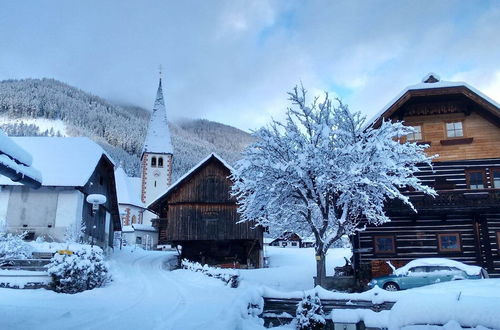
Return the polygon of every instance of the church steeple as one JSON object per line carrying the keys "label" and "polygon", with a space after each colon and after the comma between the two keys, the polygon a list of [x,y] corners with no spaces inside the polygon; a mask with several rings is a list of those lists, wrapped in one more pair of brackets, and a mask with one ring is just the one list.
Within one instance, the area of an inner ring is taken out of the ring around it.
{"label": "church steeple", "polygon": [[159,83],[153,108],[141,157],[141,174],[142,188],[141,199],[146,205],[152,201],[167,189],[171,183],[172,167],[173,149],[168,125],[162,85],[162,80],[160,75]]}
{"label": "church steeple", "polygon": [[173,150],[167,119],[164,98],[162,88],[162,79],[160,78],[152,114],[150,120],[146,137],[143,149],[142,156],[146,153],[156,153],[173,154]]}

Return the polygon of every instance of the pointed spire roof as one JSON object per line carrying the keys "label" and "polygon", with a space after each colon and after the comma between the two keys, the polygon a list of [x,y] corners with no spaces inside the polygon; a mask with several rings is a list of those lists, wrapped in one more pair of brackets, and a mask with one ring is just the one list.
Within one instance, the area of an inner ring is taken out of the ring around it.
{"label": "pointed spire roof", "polygon": [[147,153],[173,154],[173,150],[167,119],[162,87],[162,80],[160,79],[156,97],[147,132],[142,154]]}

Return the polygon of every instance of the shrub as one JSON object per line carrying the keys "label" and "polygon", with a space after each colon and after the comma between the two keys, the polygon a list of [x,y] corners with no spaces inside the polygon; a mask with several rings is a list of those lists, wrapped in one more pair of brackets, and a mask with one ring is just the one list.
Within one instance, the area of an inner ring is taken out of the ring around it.
{"label": "shrub", "polygon": [[210,277],[213,277],[221,280],[225,283],[232,288],[237,288],[239,285],[239,276],[238,272],[233,269],[224,269],[216,267],[211,267],[207,265],[202,265],[197,262],[192,262],[186,259],[181,262],[182,268],[192,271],[196,272],[200,272]]}
{"label": "shrub", "polygon": [[305,296],[298,305],[296,312],[296,322],[297,329],[302,330],[317,330],[324,329],[326,323],[320,299],[316,294],[314,297],[310,295]]}
{"label": "shrub", "polygon": [[110,278],[107,266],[104,261],[103,252],[99,247],[83,245],[71,254],[55,254],[48,266],[48,272],[52,279],[51,288],[57,292],[74,294],[80,292],[102,286],[108,282]]}
{"label": "shrub", "polygon": [[31,258],[33,250],[31,246],[23,240],[25,233],[16,235],[10,233],[0,232],[0,259],[26,259]]}

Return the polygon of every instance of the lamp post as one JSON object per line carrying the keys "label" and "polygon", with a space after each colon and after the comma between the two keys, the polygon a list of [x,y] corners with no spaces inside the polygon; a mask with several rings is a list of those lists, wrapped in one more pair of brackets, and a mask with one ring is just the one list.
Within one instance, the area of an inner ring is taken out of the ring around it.
{"label": "lamp post", "polygon": [[[86,201],[90,204],[92,204],[92,216],[96,215],[95,214],[99,209],[100,205],[105,204],[107,200],[106,196],[105,196],[101,194],[91,194],[87,196]],[[91,234],[92,238],[91,244],[93,247],[94,243],[94,240],[96,225],[92,224]]]}

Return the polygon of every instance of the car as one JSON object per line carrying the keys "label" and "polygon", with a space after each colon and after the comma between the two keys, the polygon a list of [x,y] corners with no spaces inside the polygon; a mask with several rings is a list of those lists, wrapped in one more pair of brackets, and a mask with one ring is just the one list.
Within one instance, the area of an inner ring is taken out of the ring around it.
{"label": "car", "polygon": [[488,278],[487,272],[482,267],[467,265],[453,260],[442,258],[423,258],[413,260],[406,265],[398,269],[394,270],[393,274],[372,279],[368,284],[369,289],[377,286],[388,291],[395,291],[413,288],[443,282],[456,280],[475,279]]}

